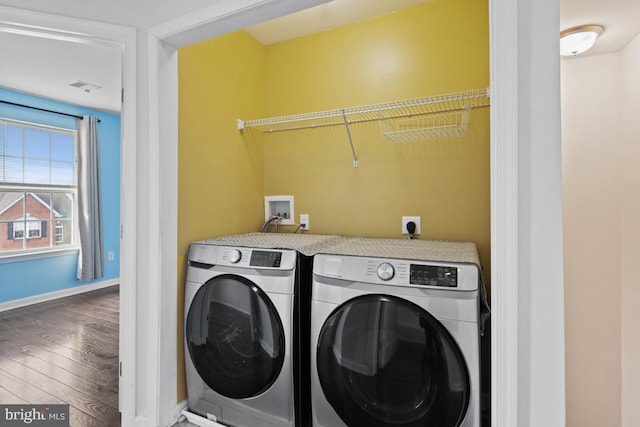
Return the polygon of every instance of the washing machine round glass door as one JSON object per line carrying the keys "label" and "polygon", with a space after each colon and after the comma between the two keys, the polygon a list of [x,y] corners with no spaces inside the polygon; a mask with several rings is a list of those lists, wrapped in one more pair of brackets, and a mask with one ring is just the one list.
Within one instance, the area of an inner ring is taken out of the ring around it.
{"label": "washing machine round glass door", "polygon": [[462,423],[469,403],[470,387],[468,371],[462,354],[454,339],[440,322],[419,306],[398,297],[383,295],[366,295],[347,301],[332,312],[321,329],[317,346],[317,371],[324,396],[347,426],[401,426],[405,427],[422,426],[455,427]]}
{"label": "washing machine round glass door", "polygon": [[259,395],[268,389],[276,380],[283,366],[285,350],[285,339],[283,326],[275,307],[269,298],[256,284],[242,276],[230,275],[220,275],[206,282],[196,293],[190,306],[186,322],[186,334],[188,350],[196,370],[205,383],[213,390],[221,395],[237,399],[253,397]]}

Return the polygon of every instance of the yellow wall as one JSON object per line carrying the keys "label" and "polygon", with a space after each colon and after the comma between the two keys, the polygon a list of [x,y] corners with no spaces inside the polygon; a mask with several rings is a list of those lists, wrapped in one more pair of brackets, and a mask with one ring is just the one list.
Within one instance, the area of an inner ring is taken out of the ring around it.
{"label": "yellow wall", "polygon": [[[351,130],[359,166],[354,168],[345,128],[339,126],[265,134],[265,195],[294,194],[296,214],[309,213],[311,232],[362,236],[401,237],[401,216],[406,215],[421,215],[423,238],[473,241],[478,244],[488,279],[490,234],[489,165],[489,111],[485,108],[472,111],[468,134],[464,138],[395,144],[382,137],[378,123],[353,124]],[[272,45],[267,48],[267,114],[273,116],[318,111],[427,96],[485,87],[489,85],[487,1],[450,0],[431,2],[398,12],[333,30]]]}
{"label": "yellow wall", "polygon": [[243,140],[236,128],[236,119],[240,117],[257,117],[265,113],[265,49],[245,32],[238,32],[179,50],[179,104],[178,261],[178,352],[178,400],[186,399],[182,334],[186,257],[189,242],[213,237],[258,230],[263,222],[264,169],[263,146],[260,135],[255,135],[251,141]]}
{"label": "yellow wall", "polygon": [[[185,258],[188,242],[215,236],[259,230],[264,218],[263,195],[295,195],[295,214],[309,213],[311,232],[363,236],[401,237],[401,215],[421,215],[424,238],[474,241],[478,246],[488,280],[490,259],[489,152],[489,109],[473,110],[466,138],[395,144],[382,137],[377,123],[358,124],[350,127],[360,167],[354,168],[344,126],[260,135],[257,131],[237,132],[235,125],[236,118],[248,119],[293,114],[427,96],[487,87],[489,82],[488,2],[484,0],[440,0],[322,33],[262,47],[243,31],[179,50],[179,165],[178,296],[184,293]],[[178,339],[178,401],[185,399],[182,335]],[[178,330],[182,332],[183,300],[178,301]]]}

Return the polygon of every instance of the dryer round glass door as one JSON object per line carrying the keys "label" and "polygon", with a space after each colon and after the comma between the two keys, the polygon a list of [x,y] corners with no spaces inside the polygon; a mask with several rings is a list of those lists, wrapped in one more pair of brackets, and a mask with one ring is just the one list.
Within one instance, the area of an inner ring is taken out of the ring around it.
{"label": "dryer round glass door", "polygon": [[206,282],[196,293],[190,306],[186,321],[186,340],[190,356],[196,370],[206,384],[213,390],[221,395],[236,399],[254,397],[264,392],[276,381],[284,363],[285,347],[285,339],[283,326],[275,307],[267,295],[255,284],[244,277],[232,275],[220,275]]}
{"label": "dryer round glass door", "polygon": [[345,423],[350,427],[363,426],[373,427],[392,426],[414,427],[421,426],[455,427],[462,423],[469,405],[470,383],[468,372],[462,353],[452,336],[440,322],[419,306],[398,297],[383,295],[365,295],[346,302],[333,311],[321,329],[317,346],[317,371],[322,389],[327,400]]}

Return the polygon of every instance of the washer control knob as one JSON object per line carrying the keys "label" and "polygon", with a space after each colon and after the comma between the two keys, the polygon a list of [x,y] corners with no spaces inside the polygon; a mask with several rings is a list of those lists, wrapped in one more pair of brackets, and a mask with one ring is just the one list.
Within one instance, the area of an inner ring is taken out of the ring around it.
{"label": "washer control knob", "polygon": [[393,278],[395,273],[394,266],[389,263],[385,262],[381,264],[380,264],[377,269],[377,274],[380,279],[384,281],[387,281]]}
{"label": "washer control knob", "polygon": [[238,263],[241,259],[242,258],[242,254],[240,250],[234,249],[230,251],[229,256],[229,261],[234,264]]}

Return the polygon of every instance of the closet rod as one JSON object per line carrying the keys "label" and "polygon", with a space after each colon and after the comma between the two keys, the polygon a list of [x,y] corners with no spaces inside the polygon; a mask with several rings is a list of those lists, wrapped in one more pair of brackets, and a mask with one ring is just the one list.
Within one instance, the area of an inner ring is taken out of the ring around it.
{"label": "closet rod", "polygon": [[[82,120],[84,116],[81,116],[70,114],[42,108],[16,103],[11,102],[3,100],[0,100],[0,103],[26,108],[56,114],[72,117]],[[97,119],[98,122],[101,122],[100,119]]]}

